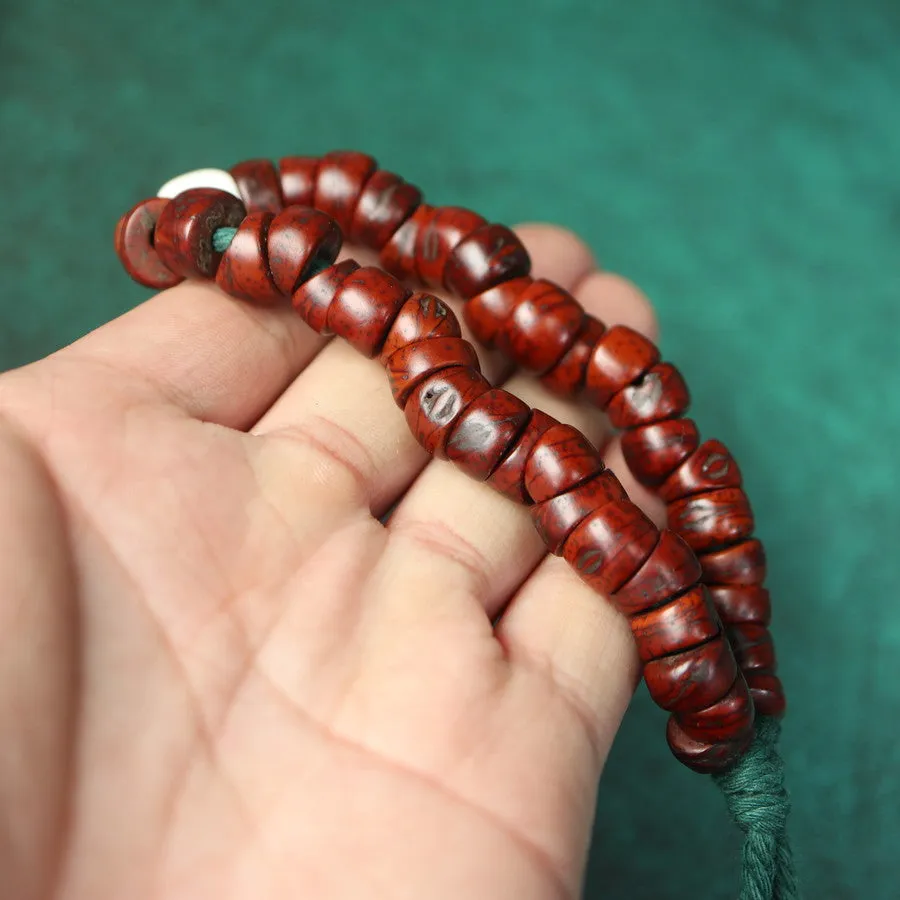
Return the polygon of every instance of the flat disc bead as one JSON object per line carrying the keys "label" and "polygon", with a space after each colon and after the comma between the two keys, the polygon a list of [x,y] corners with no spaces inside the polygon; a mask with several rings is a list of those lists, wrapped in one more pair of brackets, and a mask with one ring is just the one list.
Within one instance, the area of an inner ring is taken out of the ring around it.
{"label": "flat disc bead", "polygon": [[538,374],[546,372],[556,364],[573,343],[580,329],[584,315],[584,310],[571,294],[551,282],[541,279],[534,282],[523,292],[497,337],[497,346],[522,368]]}
{"label": "flat disc bead", "polygon": [[421,381],[437,371],[455,366],[471,367],[480,372],[480,367],[476,351],[469,342],[457,337],[439,337],[421,341],[399,348],[385,362],[394,398],[398,405],[403,409],[410,394]]}
{"label": "flat disc bead", "polygon": [[588,364],[585,383],[585,395],[597,408],[606,409],[614,395],[637,380],[661,359],[657,346],[635,330],[622,325],[617,325],[608,329],[597,342]]}
{"label": "flat disc bead", "polygon": [[283,297],[272,280],[268,265],[267,242],[268,229],[274,217],[270,212],[256,212],[248,215],[242,222],[225,252],[216,274],[216,283],[223,291],[231,296],[260,305],[273,305],[279,302]]}
{"label": "flat disc bead", "polygon": [[380,251],[379,264],[392,274],[408,283],[419,283],[416,264],[416,245],[419,231],[428,221],[434,210],[432,206],[422,202],[414,212],[394,233]]}
{"label": "flat disc bead", "polygon": [[720,622],[704,586],[697,586],[662,606],[630,618],[630,623],[640,658],[645,662],[692,648],[708,641],[720,632]]}
{"label": "flat disc bead", "polygon": [[695,740],[717,742],[743,739],[749,731],[752,735],[755,718],[754,707],[748,686],[743,676],[739,674],[731,688],[723,698],[710,706],[695,712],[678,714],[678,722],[685,735]]}
{"label": "flat disc bead", "polygon": [[168,203],[168,199],[158,197],[142,201],[121,217],[116,227],[115,236],[115,249],[119,259],[126,271],[133,280],[147,287],[160,290],[174,286],[182,281],[183,277],[170,270],[161,260],[154,247],[154,231],[160,214]]}
{"label": "flat disc bead", "polygon": [[389,330],[384,344],[380,352],[380,359],[384,362],[397,350],[407,345],[433,337],[461,337],[461,330],[456,315],[443,301],[431,294],[419,292],[411,295],[404,303]]}
{"label": "flat disc bead", "polygon": [[344,280],[361,267],[353,260],[347,259],[331,266],[301,284],[292,295],[292,303],[296,311],[313,330],[321,334],[329,334],[327,327],[327,314],[337,292]]}
{"label": "flat disc bead", "polygon": [[535,527],[550,552],[561,556],[564,543],[575,527],[585,518],[608,503],[627,499],[627,493],[614,473],[607,469],[571,490],[559,494],[532,506],[530,512]]}
{"label": "flat disc bead", "polygon": [[735,586],[731,585],[709,585],[710,594],[722,622],[727,625],[731,624],[752,623],[769,626],[771,619],[771,603],[769,590],[756,585]]}
{"label": "flat disc bead", "polygon": [[224,255],[213,250],[212,235],[219,228],[240,226],[246,215],[246,210],[242,201],[227,192],[206,188],[195,188],[181,193],[163,208],[157,221],[154,237],[154,247],[161,261],[173,272],[185,278],[211,279],[215,276]]}
{"label": "flat disc bead", "polygon": [[559,424],[545,432],[535,444],[525,466],[525,484],[529,495],[536,504],[572,488],[581,482],[600,472],[605,468],[600,453],[581,432],[569,425]]}
{"label": "flat disc bead", "polygon": [[481,216],[465,208],[444,206],[434,208],[425,222],[418,231],[415,245],[416,268],[419,279],[428,287],[440,289],[443,285],[443,273],[450,255],[457,245],[465,238],[487,222]]}
{"label": "flat disc bead", "polygon": [[767,565],[764,547],[758,539],[751,539],[724,549],[703,554],[698,557],[703,569],[702,581],[711,585],[760,585],[765,581]]}
{"label": "flat disc bead", "polygon": [[644,424],[649,424],[682,415],[690,406],[690,393],[678,369],[668,363],[660,363],[649,370],[635,383],[623,389],[611,399],[606,410],[612,425],[619,429],[629,429]]}
{"label": "flat disc bead", "polygon": [[487,479],[504,457],[506,453],[523,432],[531,414],[531,408],[516,396],[501,388],[493,388],[475,399],[455,422],[446,445],[446,456],[471,477],[480,481]]}
{"label": "flat disc bead", "polygon": [[320,159],[318,168],[314,202],[315,207],[330,215],[335,219],[345,235],[350,231],[358,200],[366,183],[376,170],[377,164],[374,158],[365,154],[353,151],[339,151],[326,154]]}
{"label": "flat disc bead", "polygon": [[581,578],[600,594],[611,596],[636,573],[650,555],[660,536],[656,527],[639,508],[626,499],[607,504],[584,519],[572,532],[563,546],[563,556]]}
{"label": "flat disc bead", "polygon": [[379,169],[368,179],[359,197],[349,232],[349,240],[360,243],[379,253],[397,230],[415,211],[422,202],[422,194],[419,189],[391,172]]}
{"label": "flat disc bead", "polygon": [[732,766],[745,752],[752,742],[754,735],[752,727],[744,735],[731,741],[699,740],[689,736],[682,728],[677,717],[673,715],[669,718],[667,726],[667,741],[671,751],[677,760],[695,772],[705,774],[723,771]]}
{"label": "flat disc bead", "polygon": [[786,710],[786,697],[780,680],[775,674],[751,672],[746,676],[749,689],[758,715],[764,715],[776,717],[782,717]]}
{"label": "flat disc bead", "polygon": [[534,409],[526,426],[508,453],[501,461],[487,479],[487,483],[500,493],[520,503],[528,505],[532,502],[525,485],[525,468],[533,448],[543,434],[560,423],[554,418],[540,410]]}
{"label": "flat disc bead", "polygon": [[731,545],[751,536],[754,528],[754,520],[748,497],[741,488],[725,488],[707,493],[692,495],[667,505],[668,526],[683,537],[694,550],[700,553]]}
{"label": "flat disc bead", "polygon": [[534,281],[529,275],[506,281],[475,296],[465,303],[463,313],[467,325],[478,342],[486,348],[492,349],[499,333],[524,292]]}
{"label": "flat disc bead", "polygon": [[270,160],[256,159],[239,163],[231,168],[230,173],[236,182],[242,199],[249,212],[269,212],[275,214],[281,211],[284,205],[278,170]]}
{"label": "flat disc bead", "polygon": [[656,704],[669,711],[682,713],[700,710],[721,700],[728,692],[739,674],[730,645],[724,635],[720,635],[699,646],[673,655],[653,660],[645,664],[643,674],[650,694]]}
{"label": "flat disc bead", "polygon": [[777,670],[777,662],[773,640],[768,628],[764,626],[750,623],[739,624],[727,627],[727,635],[731,643],[738,664],[742,671],[748,674],[753,671],[773,673]]}
{"label": "flat disc bead", "polygon": [[695,585],[700,580],[702,572],[701,566],[694,553],[682,538],[668,530],[662,530],[658,542],[646,560],[632,577],[616,591],[613,599],[616,606],[624,615],[629,616],[644,612],[665,602]]}
{"label": "flat disc bead", "polygon": [[412,390],[405,404],[404,411],[407,422],[415,438],[429,453],[438,458],[446,458],[445,445],[453,429],[469,405],[476,399],[491,389],[490,383],[476,370],[470,367],[452,367],[427,377]]}
{"label": "flat disc bead", "polygon": [[280,292],[288,296],[294,292],[301,282],[334,263],[342,247],[342,234],[336,223],[331,217],[312,208],[293,206],[282,211],[270,222],[267,239],[267,248],[270,270],[273,281]]}
{"label": "flat disc bead", "polygon": [[622,454],[631,473],[640,484],[651,487],[661,483],[696,450],[699,444],[699,432],[695,421],[687,418],[676,418],[639,427],[624,432],[621,437]]}
{"label": "flat disc bead", "polygon": [[444,287],[458,296],[467,300],[505,281],[530,274],[531,262],[527,252],[518,237],[506,226],[495,224],[483,225],[458,244],[450,255],[444,270]]}
{"label": "flat disc bead", "polygon": [[314,206],[316,181],[318,172],[319,159],[315,157],[301,156],[282,157],[279,161],[279,179],[284,205],[289,207],[296,205],[310,207]]}
{"label": "flat disc bead", "polygon": [[571,347],[551,369],[540,376],[540,381],[552,392],[563,397],[574,397],[584,388],[589,361],[598,342],[606,330],[605,325],[593,316],[585,313],[581,328]]}
{"label": "flat disc bead", "polygon": [[742,483],[742,476],[739,468],[725,445],[716,440],[707,440],[702,444],[677,468],[671,473],[657,490],[659,497],[667,503],[689,495],[727,487],[740,487]]}
{"label": "flat disc bead", "polygon": [[400,310],[412,293],[397,279],[377,267],[364,267],[358,269],[342,282],[327,312],[326,329],[343,338],[360,353],[369,358],[376,356],[384,343],[388,332]]}

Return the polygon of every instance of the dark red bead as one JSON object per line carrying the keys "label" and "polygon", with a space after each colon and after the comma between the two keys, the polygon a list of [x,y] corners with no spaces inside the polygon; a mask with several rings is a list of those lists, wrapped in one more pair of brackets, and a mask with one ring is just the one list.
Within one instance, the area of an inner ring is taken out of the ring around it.
{"label": "dark red bead", "polygon": [[369,358],[376,356],[384,343],[388,332],[400,310],[411,294],[397,279],[377,267],[364,267],[356,270],[341,283],[327,312],[326,329],[343,338],[360,353]]}
{"label": "dark red bead", "polygon": [[530,512],[537,531],[551,553],[561,556],[564,543],[575,527],[589,514],[601,508],[607,503],[627,499],[627,493],[614,473],[607,469],[571,490],[559,494],[532,506]]}
{"label": "dark red bead", "polygon": [[553,393],[567,397],[574,397],[582,390],[585,384],[588,365],[597,343],[606,331],[605,325],[593,316],[585,313],[581,328],[571,347],[555,365],[539,379]]}
{"label": "dark red bead", "polygon": [[762,543],[755,538],[724,549],[703,554],[698,558],[703,568],[703,582],[713,585],[758,585],[764,582],[766,575],[766,557]]}
{"label": "dark red bead", "polygon": [[403,408],[412,390],[428,376],[441,370],[455,366],[469,366],[480,372],[479,362],[476,352],[470,343],[461,338],[453,337],[437,337],[402,346],[388,357],[385,363],[390,380],[392,392],[398,405]]}
{"label": "dark red bead", "polygon": [[673,502],[667,507],[668,524],[671,529],[681,535],[696,552],[703,552],[731,545],[751,536],[754,528],[754,519],[748,498],[741,488],[723,488],[709,493],[697,494]]}
{"label": "dark red bead", "polygon": [[196,188],[185,191],[170,201],[160,212],[154,235],[154,248],[160,260],[170,271],[185,278],[211,279],[215,276],[224,255],[213,250],[212,236],[217,229],[225,227],[239,227],[246,216],[244,204],[237,198],[227,192],[206,188]]}
{"label": "dark red bead", "polygon": [[612,425],[620,429],[629,429],[682,415],[689,408],[690,398],[688,389],[679,371],[669,363],[660,363],[643,374],[638,381],[622,390],[612,398],[606,410]]}
{"label": "dark red bead", "polygon": [[650,555],[660,536],[656,527],[637,506],[627,500],[608,503],[585,518],[572,532],[564,544],[563,555],[579,576],[600,594],[608,596],[615,594],[639,569]]}
{"label": "dark red bead", "polygon": [[540,437],[526,463],[525,474],[526,489],[532,500],[538,503],[572,488],[604,469],[602,458],[599,452],[582,433],[570,425],[560,424],[550,429]]}
{"label": "dark red bead", "polygon": [[501,461],[487,479],[487,483],[500,493],[520,503],[527,505],[532,501],[525,488],[525,468],[532,449],[542,435],[552,427],[559,424],[557,420],[540,410],[534,409],[528,422],[520,436],[515,442],[509,452]]}
{"label": "dark red bead", "polygon": [[497,466],[524,429],[531,414],[530,407],[514,395],[500,388],[493,388],[472,402],[455,423],[446,444],[446,456],[472,477],[483,482]]}
{"label": "dark red bead", "polygon": [[728,626],[727,634],[733,648],[737,662],[743,672],[748,674],[752,671],[774,673],[777,668],[777,664],[774,646],[771,635],[766,626],[750,623]]}
{"label": "dark red bead", "polygon": [[324,155],[319,161],[314,202],[315,207],[331,216],[335,219],[345,235],[349,234],[358,201],[366,183],[375,171],[377,166],[375,159],[365,154],[353,151],[335,151]]}
{"label": "dark red bead", "polygon": [[281,293],[289,296],[295,291],[301,282],[334,263],[340,251],[342,243],[342,234],[336,223],[330,216],[308,207],[294,206],[284,210],[275,217],[269,226],[267,241],[268,260],[273,282]]}
{"label": "dark red bead", "polygon": [[668,719],[667,732],[667,742],[673,754],[682,764],[696,772],[705,774],[723,771],[731,767],[743,754],[753,741],[754,731],[752,727],[740,737],[730,741],[704,741],[690,737],[679,724],[680,717],[673,715]]}
{"label": "dark red bead", "polygon": [[658,494],[666,503],[691,494],[704,492],[726,487],[740,487],[742,483],[741,472],[725,445],[716,440],[707,440],[696,449],[663,483],[658,489]]}
{"label": "dark red bead", "polygon": [[497,347],[502,350],[520,367],[539,374],[547,371],[557,363],[573,343],[581,327],[584,311],[572,295],[551,282],[544,280],[536,280],[522,293],[497,338]]}
{"label": "dark red bead", "polygon": [[452,431],[469,405],[492,388],[490,384],[477,370],[470,367],[453,367],[444,369],[420,382],[410,393],[404,408],[407,423],[416,439],[429,453],[438,458],[446,458],[445,445]]}
{"label": "dark red bead", "polygon": [[650,487],[661,484],[699,445],[699,432],[694,421],[687,418],[675,418],[647,425],[642,425],[627,431],[621,437],[621,445],[624,458],[632,474],[639,483]]}
{"label": "dark red bead", "polygon": [[358,263],[351,259],[347,259],[333,265],[302,283],[293,293],[292,302],[295,309],[313,330],[321,334],[329,334],[327,327],[327,314],[336,294],[344,280],[360,268]]}
{"label": "dark red bead", "polygon": [[786,699],[780,679],[775,674],[756,672],[749,672],[746,677],[749,689],[758,715],[764,715],[776,717],[782,717],[786,710]]}
{"label": "dark red bead", "polygon": [[737,586],[731,585],[711,585],[709,590],[721,620],[727,625],[749,622],[767,626],[771,623],[771,604],[769,591],[764,588],[754,585]]}
{"label": "dark red bead", "polygon": [[657,346],[639,333],[624,325],[617,325],[608,329],[597,342],[588,364],[585,385],[586,397],[599,408],[605,409],[616,394],[639,378],[659,361],[660,355]]}
{"label": "dark red bead", "polygon": [[644,678],[652,699],[663,709],[680,713],[693,712],[704,709],[724,698],[737,678],[738,670],[730,645],[722,633],[703,644],[682,652],[650,661],[644,665]]}
{"label": "dark red bead", "polygon": [[268,265],[267,246],[268,230],[274,215],[266,212],[256,212],[248,215],[239,226],[229,246],[224,252],[216,276],[216,284],[230,296],[260,305],[274,305],[283,298],[272,280]]}
{"label": "dark red bead", "polygon": [[461,337],[461,330],[456,315],[443,301],[429,293],[414,293],[405,301],[391,327],[380,353],[381,360],[385,362],[392,353],[404,346],[433,337]]}
{"label": "dark red bead", "polygon": [[463,314],[466,322],[475,338],[486,348],[493,348],[500,330],[509,317],[512,310],[525,290],[533,283],[533,279],[527,276],[506,281],[471,298],[464,306]]}
{"label": "dark red bead", "polygon": [[359,197],[349,234],[349,240],[360,243],[379,253],[401,225],[415,212],[422,200],[422,191],[390,172],[380,169],[369,178]]}
{"label": "dark red bead", "polygon": [[171,271],[160,259],[154,247],[154,232],[159,215],[170,200],[163,198],[151,198],[138,204],[121,217],[115,229],[115,250],[128,275],[137,282],[147,287],[159,290],[171,287],[182,281],[183,277]]}
{"label": "dark red bead", "polygon": [[291,206],[296,205],[310,207],[314,206],[316,182],[318,173],[319,158],[302,156],[283,157],[279,162],[281,192],[285,206]]}
{"label": "dark red bead", "polygon": [[653,551],[633,576],[617,590],[613,599],[616,606],[622,613],[628,616],[643,612],[665,602],[696,584],[701,576],[701,566],[694,553],[679,536],[667,530],[663,530]]}
{"label": "dark red bead", "polygon": [[694,740],[719,742],[745,738],[747,733],[752,734],[755,718],[754,707],[748,686],[743,676],[739,674],[728,693],[720,700],[704,709],[689,713],[683,713],[678,716],[679,725],[685,734]]}
{"label": "dark red bead", "polygon": [[415,211],[394,233],[380,251],[379,264],[392,274],[408,283],[418,283],[416,263],[416,247],[419,231],[428,221],[434,210],[429,204],[421,203]]}
{"label": "dark red bead", "polygon": [[480,227],[457,245],[450,255],[444,270],[444,288],[467,300],[509,279],[530,275],[531,263],[528,254],[518,237],[504,225],[488,224]]}
{"label": "dark red bead", "polygon": [[242,162],[232,167],[230,173],[237,184],[241,196],[248,212],[269,212],[277,215],[284,207],[278,170],[270,160],[257,159]]}
{"label": "dark red bead", "polygon": [[443,272],[451,253],[461,241],[486,222],[483,218],[470,210],[459,207],[435,207],[417,233],[415,253],[417,274],[422,283],[432,288],[439,289],[443,287]]}
{"label": "dark red bead", "polygon": [[689,590],[666,604],[632,617],[630,623],[641,659],[645,662],[686,650],[704,643],[717,635],[720,630],[720,622],[704,586],[700,585]]}

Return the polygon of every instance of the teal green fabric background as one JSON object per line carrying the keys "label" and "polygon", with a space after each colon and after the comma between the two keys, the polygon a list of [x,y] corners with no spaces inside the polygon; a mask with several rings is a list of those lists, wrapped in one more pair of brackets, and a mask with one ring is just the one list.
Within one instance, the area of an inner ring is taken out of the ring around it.
{"label": "teal green fabric background", "polygon": [[[900,51],[900,6],[894,0],[761,2],[513,0],[447,2],[347,0],[344,4],[187,0],[171,5],[21,0],[0,10],[0,270],[3,274],[0,361],[6,368],[38,358],[147,296],[123,276],[111,248],[112,227],[121,212],[181,170],[254,158],[358,146],[417,184],[435,201],[468,205],[497,221],[540,219],[562,222],[583,234],[606,266],[642,284],[660,309],[664,351],[689,377],[701,427],[736,448],[769,552],[777,645],[791,705],[783,742],[794,799],[793,832],[809,898],[896,898],[900,815],[900,568],[897,457],[900,440]],[[712,784],[678,767],[664,746],[664,715],[640,692],[627,718],[603,781],[587,889],[588,898],[722,898],[734,895],[740,846]]]}

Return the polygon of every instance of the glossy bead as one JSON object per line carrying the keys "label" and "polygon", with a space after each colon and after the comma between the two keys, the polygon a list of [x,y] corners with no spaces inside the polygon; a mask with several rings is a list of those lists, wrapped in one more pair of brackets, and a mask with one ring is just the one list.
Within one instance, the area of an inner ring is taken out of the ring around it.
{"label": "glossy bead", "polygon": [[353,260],[347,259],[333,265],[302,283],[293,293],[292,302],[295,309],[313,330],[321,334],[329,334],[327,327],[327,314],[337,292],[344,280],[361,267]]}
{"label": "glossy bead", "polygon": [[728,627],[727,634],[733,648],[737,662],[742,671],[748,674],[752,671],[774,673],[777,668],[777,664],[773,640],[767,627],[751,623],[743,623]]}
{"label": "glossy bead", "polygon": [[369,178],[360,194],[349,232],[349,240],[360,243],[379,253],[401,225],[415,212],[422,200],[422,193],[417,187],[406,182],[398,176],[385,170],[378,170]]}
{"label": "glossy bead", "polygon": [[718,702],[727,694],[737,677],[738,671],[730,645],[722,633],[700,646],[675,654],[650,661],[644,665],[644,679],[653,700],[663,709],[681,713],[698,711]]}
{"label": "glossy bead", "polygon": [[521,504],[528,505],[532,502],[525,488],[525,466],[534,446],[542,435],[552,427],[559,424],[557,420],[540,410],[534,409],[523,431],[510,450],[486,480],[495,490]]}
{"label": "glossy bead", "polygon": [[474,400],[466,409],[454,424],[445,447],[446,456],[473,478],[480,481],[487,479],[522,433],[531,415],[531,408],[516,396],[500,388],[493,388]]}
{"label": "glossy bead", "polygon": [[157,197],[173,198],[190,189],[197,188],[205,188],[219,190],[229,193],[240,200],[240,191],[236,182],[231,174],[225,170],[213,168],[205,168],[190,171],[174,177],[161,186],[157,193]]}
{"label": "glossy bead", "polygon": [[650,555],[660,536],[656,527],[637,506],[626,499],[606,504],[585,518],[572,532],[563,546],[563,556],[581,578],[602,595],[612,595],[636,573]]}
{"label": "glossy bead", "polygon": [[444,270],[444,287],[463,299],[469,299],[507,280],[528,275],[531,268],[530,258],[518,237],[504,225],[489,224],[480,227],[457,245],[450,255]]}
{"label": "glossy bead", "polygon": [[182,281],[183,277],[171,271],[162,261],[154,248],[154,231],[159,215],[169,201],[163,198],[151,198],[138,204],[121,217],[115,229],[115,250],[124,268],[131,278],[144,286],[160,290],[171,287]]}
{"label": "glossy bead", "polygon": [[682,415],[688,409],[690,402],[689,391],[679,371],[669,363],[660,363],[649,370],[635,383],[624,388],[611,399],[606,410],[611,423],[615,428],[628,429],[644,424],[649,424]]}
{"label": "glossy bead", "polygon": [[682,713],[678,716],[679,724],[684,733],[695,740],[719,742],[742,738],[748,731],[752,734],[755,717],[754,707],[748,686],[743,676],[739,674],[731,688],[723,698],[710,706],[696,712]]}
{"label": "glossy bead", "polygon": [[632,617],[630,623],[636,642],[640,658],[645,662],[692,648],[708,641],[720,632],[720,624],[714,608],[705,588],[701,584],[680,595],[668,603]]}
{"label": "glossy bead", "polygon": [[248,215],[242,222],[225,252],[216,274],[216,284],[226,293],[233,297],[261,305],[274,305],[283,298],[272,280],[269,270],[267,252],[267,233],[274,215],[266,212],[256,212]]}
{"label": "glossy bead", "polygon": [[540,376],[541,382],[553,393],[566,397],[575,397],[584,387],[589,362],[597,343],[606,331],[605,325],[593,316],[585,314],[582,321],[582,326],[571,347],[551,369]]}
{"label": "glossy bead", "polygon": [[752,535],[754,526],[754,519],[748,498],[741,488],[723,488],[709,493],[697,494],[675,501],[667,507],[668,526],[683,537],[696,552],[703,552],[731,545]]}
{"label": "glossy bead", "polygon": [[463,314],[466,322],[476,340],[484,347],[490,349],[494,347],[497,336],[511,314],[512,310],[524,292],[534,282],[531,277],[525,276],[506,281],[471,298],[464,306]]}
{"label": "glossy bead", "polygon": [[570,425],[560,424],[550,429],[540,437],[526,463],[525,474],[526,489],[532,500],[538,503],[572,488],[605,469],[599,452],[582,433]]}
{"label": "glossy bead", "polygon": [[699,446],[699,432],[695,422],[687,418],[674,418],[661,422],[640,426],[622,433],[621,442],[623,456],[632,474],[639,483],[652,487],[664,481]]}
{"label": "glossy bead", "polygon": [[702,572],[699,561],[686,543],[679,536],[668,530],[662,530],[658,542],[644,563],[630,579],[617,590],[613,599],[616,606],[624,615],[634,615],[650,609],[687,590],[698,582]]}
{"label": "glossy bead", "polygon": [[730,585],[758,585],[764,582],[766,575],[766,557],[762,543],[756,539],[751,539],[724,549],[703,554],[698,558],[704,569],[702,579],[705,583],[713,585],[721,584]]}
{"label": "glossy bead", "polygon": [[461,337],[461,330],[456,315],[443,301],[429,293],[414,293],[404,303],[389,330],[384,344],[380,352],[380,357],[383,362],[394,352],[404,346],[433,337]]}
{"label": "glossy bead", "polygon": [[446,458],[445,445],[453,429],[469,405],[476,399],[490,390],[491,385],[478,371],[470,367],[452,367],[441,371],[424,379],[411,391],[404,407],[405,416],[411,431],[419,443],[431,454],[437,458]]}
{"label": "glossy bead", "polygon": [[358,200],[365,185],[377,168],[376,161],[371,156],[353,151],[336,151],[325,155],[320,159],[318,168],[314,202],[315,207],[331,216],[335,219],[345,235],[350,231]]}
{"label": "glossy bead", "polygon": [[758,715],[766,715],[776,717],[782,717],[786,710],[786,700],[782,684],[779,678],[773,674],[757,672],[749,672],[746,676],[749,689]]}
{"label": "glossy bead", "polygon": [[270,160],[257,159],[242,162],[232,167],[230,173],[235,181],[248,212],[269,212],[275,214],[281,211],[284,205],[278,171]]}
{"label": "glossy bead", "polygon": [[712,585],[708,588],[720,618],[726,625],[750,622],[768,627],[771,621],[771,603],[769,591],[764,588],[754,585],[737,586],[729,585]]}
{"label": "glossy bead", "polygon": [[162,208],[157,221],[154,236],[154,248],[163,264],[171,271],[185,278],[209,279],[215,275],[223,256],[212,248],[212,235],[218,228],[239,226],[247,214],[242,202],[228,193],[212,189],[197,188],[186,191],[170,201]]}
{"label": "glossy bead", "polygon": [[536,280],[522,293],[497,338],[497,346],[522,368],[540,374],[547,371],[557,363],[573,343],[581,327],[584,311],[572,295],[551,282],[544,280]]}
{"label": "glossy bead", "polygon": [[689,495],[727,487],[740,487],[742,483],[741,472],[725,445],[716,440],[707,440],[702,444],[662,483],[657,492],[660,498],[667,503]]}
{"label": "glossy bead", "polygon": [[330,216],[308,207],[292,206],[277,214],[270,224],[267,239],[267,248],[270,270],[273,281],[280,292],[289,297],[301,283],[334,263],[342,246],[342,235],[335,221]]}
{"label": "glossy bead", "polygon": [[397,279],[377,267],[364,267],[358,269],[341,283],[327,313],[326,324],[327,330],[343,338],[360,353],[369,358],[376,356],[384,343],[388,332],[401,308],[412,294]]}
{"label": "glossy bead", "polygon": [[529,509],[536,529],[550,552],[561,556],[564,543],[574,528],[588,515],[608,503],[627,499],[627,493],[614,473],[606,469],[576,487],[536,504]]}
{"label": "glossy bead", "polygon": [[461,338],[453,337],[440,337],[425,340],[403,346],[390,355],[385,362],[394,398],[398,405],[403,408],[412,390],[426,377],[443,369],[455,366],[468,366],[480,371],[480,366],[476,352],[470,343]]}
{"label": "glossy bead", "polygon": [[754,731],[752,727],[740,736],[730,741],[704,741],[690,737],[680,725],[680,717],[671,715],[667,725],[667,741],[671,751],[677,760],[687,767],[698,773],[705,774],[723,771],[732,766],[743,754],[753,741]]}
{"label": "glossy bead", "polygon": [[419,231],[428,221],[434,210],[429,204],[421,203],[413,213],[394,233],[380,251],[379,264],[390,273],[408,283],[419,283],[416,265],[416,245]]}
{"label": "glossy bead", "polygon": [[482,217],[467,209],[459,207],[435,207],[417,233],[415,252],[417,273],[420,280],[429,287],[439,289],[443,286],[443,272],[451,253],[460,242],[478,228],[486,223]]}
{"label": "glossy bead", "polygon": [[316,182],[318,173],[319,159],[315,157],[299,156],[292,156],[279,159],[280,183],[284,206],[295,206],[314,207]]}
{"label": "glossy bead", "polygon": [[608,329],[598,340],[588,363],[585,385],[586,397],[599,408],[605,409],[615,394],[634,382],[659,361],[660,355],[657,346],[639,333],[624,325],[617,325]]}

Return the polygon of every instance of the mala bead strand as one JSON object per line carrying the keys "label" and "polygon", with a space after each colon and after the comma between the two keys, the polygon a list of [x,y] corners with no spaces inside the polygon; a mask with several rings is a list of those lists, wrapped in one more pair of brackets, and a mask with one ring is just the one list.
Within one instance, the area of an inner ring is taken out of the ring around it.
{"label": "mala bead strand", "polygon": [[232,167],[230,173],[234,179],[248,212],[268,212],[276,215],[283,209],[284,204],[279,173],[273,163],[267,160],[258,159],[242,162]]}

